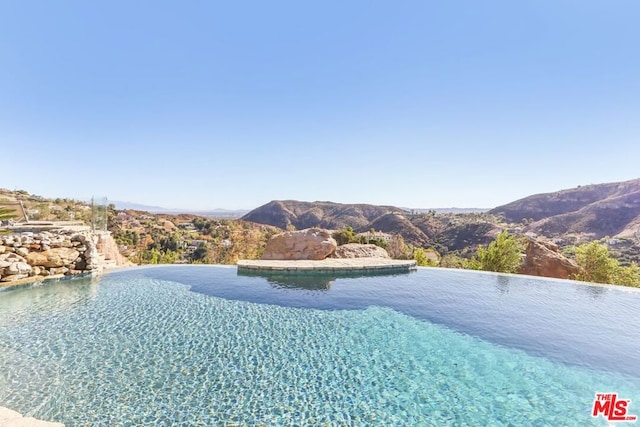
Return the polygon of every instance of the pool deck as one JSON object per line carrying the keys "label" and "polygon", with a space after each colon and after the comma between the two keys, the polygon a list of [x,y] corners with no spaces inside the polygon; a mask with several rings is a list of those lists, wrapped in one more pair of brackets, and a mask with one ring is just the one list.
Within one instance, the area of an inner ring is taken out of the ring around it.
{"label": "pool deck", "polygon": [[55,422],[49,422],[36,419],[32,417],[24,417],[18,412],[0,406],[0,426],[9,427],[64,427],[64,424]]}
{"label": "pool deck", "polygon": [[330,258],[322,260],[240,260],[237,264],[238,270],[267,271],[296,272],[378,272],[382,271],[405,272],[415,269],[417,265],[415,260],[395,260],[383,258]]}

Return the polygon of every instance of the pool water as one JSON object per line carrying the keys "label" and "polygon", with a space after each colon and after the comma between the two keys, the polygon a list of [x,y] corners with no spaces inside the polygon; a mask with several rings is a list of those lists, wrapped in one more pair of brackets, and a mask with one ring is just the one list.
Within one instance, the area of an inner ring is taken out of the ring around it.
{"label": "pool water", "polygon": [[259,275],[239,275],[235,268],[208,266],[138,268],[106,275],[0,292],[0,405],[43,419],[62,422],[68,426],[305,426],[449,426],[567,426],[608,425],[602,416],[591,417],[595,392],[613,392],[630,401],[629,414],[640,415],[640,291],[532,278],[431,269],[393,276],[354,277]]}

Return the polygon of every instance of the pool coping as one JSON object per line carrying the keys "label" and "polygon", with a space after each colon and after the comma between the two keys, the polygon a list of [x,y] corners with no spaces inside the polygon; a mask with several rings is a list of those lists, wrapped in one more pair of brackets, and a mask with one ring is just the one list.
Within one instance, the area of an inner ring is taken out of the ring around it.
{"label": "pool coping", "polygon": [[91,273],[82,273],[80,274],[67,275],[63,274],[58,274],[47,276],[33,276],[8,282],[0,282],[0,292],[7,290],[14,290],[19,288],[37,286],[41,286],[45,284],[66,280],[71,280],[75,278],[80,278],[94,275]]}
{"label": "pool coping", "polygon": [[298,273],[305,272],[358,272],[362,273],[387,271],[394,272],[406,272],[417,268],[417,262],[414,260],[395,260],[383,258],[331,258],[320,260],[238,260],[237,265],[238,271],[257,271]]}

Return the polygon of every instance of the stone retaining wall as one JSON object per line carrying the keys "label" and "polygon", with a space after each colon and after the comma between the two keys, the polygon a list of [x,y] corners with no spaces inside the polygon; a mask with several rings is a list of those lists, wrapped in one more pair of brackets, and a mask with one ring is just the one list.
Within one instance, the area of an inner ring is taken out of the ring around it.
{"label": "stone retaining wall", "polygon": [[[31,278],[35,281],[44,279],[50,276],[69,275],[101,272],[108,265],[123,265],[125,258],[114,256],[112,249],[115,244],[109,233],[80,232],[68,230],[55,230],[53,231],[27,232],[8,234],[0,234],[0,286],[20,283]],[[104,252],[109,252],[110,260],[100,250]]]}

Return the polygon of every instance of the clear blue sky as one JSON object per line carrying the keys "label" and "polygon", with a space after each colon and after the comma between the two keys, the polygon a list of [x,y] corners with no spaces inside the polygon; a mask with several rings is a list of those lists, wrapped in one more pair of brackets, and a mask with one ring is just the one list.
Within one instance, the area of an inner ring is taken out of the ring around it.
{"label": "clear blue sky", "polygon": [[200,208],[252,208],[274,199],[323,200],[397,205],[407,207],[493,207],[531,194],[596,183],[640,178],[640,3],[636,0],[585,0],[255,1],[0,1],[0,187],[25,190],[42,196],[84,198],[96,196],[168,207]]}

